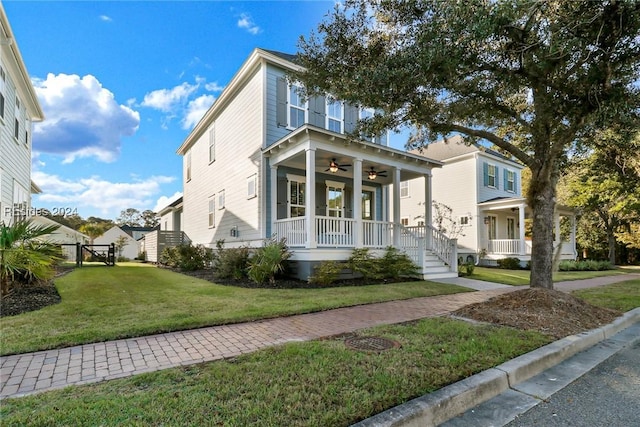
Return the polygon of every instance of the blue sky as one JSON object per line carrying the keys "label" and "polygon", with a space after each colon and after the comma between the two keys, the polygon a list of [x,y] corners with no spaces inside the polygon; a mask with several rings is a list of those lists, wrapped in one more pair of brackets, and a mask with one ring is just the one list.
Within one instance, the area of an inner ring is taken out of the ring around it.
{"label": "blue sky", "polygon": [[[182,164],[176,150],[205,111],[212,104],[252,50],[257,47],[295,53],[299,36],[309,34],[333,6],[334,1],[219,1],[183,2],[156,1],[138,2],[43,2],[3,1],[4,7],[46,117],[45,121],[34,126],[32,179],[44,190],[42,194],[33,196],[33,207],[76,209],[81,217],[96,216],[115,219],[125,208],[157,210],[182,192]],[[395,148],[402,148],[402,142],[393,142]]]}

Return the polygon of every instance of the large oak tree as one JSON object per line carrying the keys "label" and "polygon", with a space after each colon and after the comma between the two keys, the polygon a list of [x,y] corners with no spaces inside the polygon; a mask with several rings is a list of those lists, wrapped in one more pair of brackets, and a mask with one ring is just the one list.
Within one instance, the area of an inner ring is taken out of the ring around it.
{"label": "large oak tree", "polygon": [[348,0],[335,8],[318,27],[318,32],[299,42],[299,60],[304,69],[291,76],[303,82],[310,93],[326,92],[346,101],[380,109],[385,112],[359,129],[371,133],[408,124],[417,130],[408,143],[408,148],[420,147],[441,136],[459,133],[470,139],[483,139],[510,153],[529,168],[533,174],[526,199],[533,212],[531,286],[552,288],[553,217],[556,200],[556,186],[560,171],[569,149],[596,129],[605,127],[618,117],[637,114],[639,106],[638,76],[640,68],[640,1],[544,1],[522,0],[495,1],[389,0]]}

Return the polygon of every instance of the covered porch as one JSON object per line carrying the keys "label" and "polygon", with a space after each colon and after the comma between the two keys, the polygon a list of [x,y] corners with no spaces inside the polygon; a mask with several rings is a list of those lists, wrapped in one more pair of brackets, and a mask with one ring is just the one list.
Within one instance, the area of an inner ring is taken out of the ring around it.
{"label": "covered porch", "polygon": [[[524,198],[511,198],[485,202],[479,204],[479,236],[480,248],[486,251],[485,259],[490,265],[498,259],[509,257],[515,257],[523,261],[529,261],[531,257],[530,221],[532,214]],[[572,209],[562,206],[557,206],[554,218],[555,229],[554,238],[554,250],[560,250],[560,259],[575,259],[577,256],[575,240],[576,230],[576,221],[575,214]]]}
{"label": "covered porch", "polygon": [[[439,162],[374,143],[350,140],[344,135],[306,125],[264,150],[269,165],[268,190],[268,235],[286,239],[294,253],[293,259],[302,261],[345,260],[354,248],[369,248],[375,251],[393,246],[407,253],[419,266],[423,266],[425,257],[431,250],[447,267],[447,271],[456,268],[455,243],[431,228],[431,168],[442,166]],[[400,218],[400,182],[421,177],[425,182],[425,224],[413,228],[401,226]]]}

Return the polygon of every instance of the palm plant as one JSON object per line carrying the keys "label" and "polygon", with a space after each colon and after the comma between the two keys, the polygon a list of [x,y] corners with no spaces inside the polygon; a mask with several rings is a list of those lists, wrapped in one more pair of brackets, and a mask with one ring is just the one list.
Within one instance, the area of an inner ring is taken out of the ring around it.
{"label": "palm plant", "polygon": [[50,234],[60,227],[56,225],[35,225],[29,220],[22,220],[8,226],[1,224],[0,229],[0,291],[3,296],[10,291],[10,283],[16,280],[24,282],[30,282],[34,279],[38,280],[50,278],[54,272],[53,266],[60,258],[61,253],[59,247],[46,241],[43,237]]}

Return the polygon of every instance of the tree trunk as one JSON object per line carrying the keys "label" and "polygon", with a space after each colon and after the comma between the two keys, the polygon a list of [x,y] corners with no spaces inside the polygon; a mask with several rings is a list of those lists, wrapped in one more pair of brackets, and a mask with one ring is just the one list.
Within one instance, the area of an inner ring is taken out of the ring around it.
{"label": "tree trunk", "polygon": [[608,247],[608,254],[609,260],[612,265],[616,265],[616,239],[613,230],[611,230],[607,229]]}
{"label": "tree trunk", "polygon": [[554,217],[556,201],[556,188],[557,174],[553,173],[553,166],[544,163],[540,168],[532,167],[532,181],[529,188],[528,201],[533,213],[531,267],[530,286],[549,289],[553,289],[552,275],[553,271],[553,249]]}

